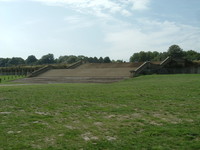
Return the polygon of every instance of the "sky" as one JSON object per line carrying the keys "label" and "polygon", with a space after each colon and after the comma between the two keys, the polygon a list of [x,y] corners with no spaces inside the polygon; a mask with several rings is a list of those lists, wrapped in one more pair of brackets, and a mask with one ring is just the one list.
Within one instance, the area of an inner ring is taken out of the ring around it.
{"label": "sky", "polygon": [[4,58],[21,57],[25,59],[30,55],[34,55],[38,58],[50,53],[54,54],[55,58],[65,55],[82,55],[90,57],[104,57],[109,56],[111,59],[128,61],[130,57],[134,53],[142,51],[157,51],[162,52],[166,51],[171,45],[176,44],[180,46],[183,50],[194,50],[200,52],[200,0],[0,0],[0,57]]}

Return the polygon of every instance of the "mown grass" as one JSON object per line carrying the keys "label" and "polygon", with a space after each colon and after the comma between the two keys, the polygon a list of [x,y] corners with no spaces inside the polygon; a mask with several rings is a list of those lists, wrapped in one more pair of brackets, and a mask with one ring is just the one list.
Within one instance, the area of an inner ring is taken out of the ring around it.
{"label": "mown grass", "polygon": [[54,150],[67,149],[118,149],[122,150],[127,149],[182,149],[200,149],[200,75],[154,75],[150,76],[143,76],[112,84],[61,84],[39,85],[33,85],[6,87],[0,87],[0,150],[19,149],[50,149]]}
{"label": "mown grass", "polygon": [[[0,85],[1,83],[4,84],[8,84],[12,81],[18,79],[26,77],[23,75],[0,75]],[[12,82],[12,84],[13,84],[13,83]]]}

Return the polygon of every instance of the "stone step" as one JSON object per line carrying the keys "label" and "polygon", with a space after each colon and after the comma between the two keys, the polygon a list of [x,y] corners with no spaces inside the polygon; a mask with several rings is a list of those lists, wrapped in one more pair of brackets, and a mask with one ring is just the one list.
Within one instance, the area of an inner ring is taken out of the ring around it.
{"label": "stone step", "polygon": [[38,77],[54,77],[58,76],[65,77],[130,77],[130,68],[103,68],[97,69],[91,68],[93,69],[53,69],[49,70],[46,72],[39,75]]}
{"label": "stone step", "polygon": [[128,78],[126,77],[102,77],[104,78],[96,77],[34,77],[32,78],[26,78],[17,80],[14,82],[23,83],[110,83],[117,82]]}

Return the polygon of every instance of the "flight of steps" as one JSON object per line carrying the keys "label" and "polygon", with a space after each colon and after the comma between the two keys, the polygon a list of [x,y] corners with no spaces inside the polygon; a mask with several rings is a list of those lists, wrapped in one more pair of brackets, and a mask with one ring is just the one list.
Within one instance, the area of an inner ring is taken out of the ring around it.
{"label": "flight of steps", "polygon": [[26,83],[110,83],[115,82],[126,79],[130,77],[130,71],[136,68],[142,64],[139,63],[110,63],[106,64],[83,64],[79,66],[78,66],[74,69],[51,69],[41,74],[36,77],[22,79],[17,81],[17,82]]}
{"label": "flight of steps", "polygon": [[111,83],[120,81],[126,79],[126,77],[112,77],[100,78],[94,77],[96,78],[90,77],[32,77],[34,78],[30,78],[20,79],[14,82],[23,83],[45,83],[49,84],[56,83]]}

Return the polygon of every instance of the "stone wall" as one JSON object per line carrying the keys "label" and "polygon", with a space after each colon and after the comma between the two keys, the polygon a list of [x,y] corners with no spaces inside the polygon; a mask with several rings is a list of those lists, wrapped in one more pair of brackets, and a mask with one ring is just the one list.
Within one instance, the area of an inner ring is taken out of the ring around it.
{"label": "stone wall", "polygon": [[200,64],[190,61],[189,61],[185,59],[173,59],[169,57],[162,62],[158,64],[157,64],[150,62],[146,62],[144,63],[139,67],[136,69],[137,70],[131,71],[132,78],[134,76],[142,75],[159,74],[200,74]]}
{"label": "stone wall", "polygon": [[200,66],[196,67],[191,67],[177,68],[161,68],[159,71],[158,69],[158,74],[200,74]]}

